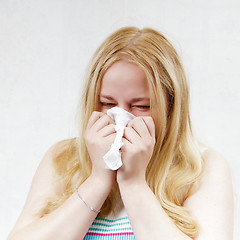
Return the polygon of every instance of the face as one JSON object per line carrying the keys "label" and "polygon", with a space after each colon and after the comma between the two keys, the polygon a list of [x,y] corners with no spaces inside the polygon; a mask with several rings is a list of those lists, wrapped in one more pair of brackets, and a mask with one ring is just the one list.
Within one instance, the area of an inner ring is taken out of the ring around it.
{"label": "face", "polygon": [[143,71],[140,67],[133,63],[128,62],[123,60],[121,60],[114,63],[106,72],[102,80],[99,96],[99,111],[106,113],[108,109],[116,106],[122,108],[136,116],[151,116],[150,107],[150,102],[148,86],[147,81],[145,75]]}

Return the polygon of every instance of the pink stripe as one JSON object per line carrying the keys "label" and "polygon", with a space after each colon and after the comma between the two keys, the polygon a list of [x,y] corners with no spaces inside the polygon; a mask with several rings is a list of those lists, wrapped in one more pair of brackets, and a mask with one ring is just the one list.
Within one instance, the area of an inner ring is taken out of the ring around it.
{"label": "pink stripe", "polygon": [[113,233],[105,234],[90,232],[88,232],[87,235],[93,235],[104,236],[119,235],[133,235],[133,232],[129,232],[119,233]]}

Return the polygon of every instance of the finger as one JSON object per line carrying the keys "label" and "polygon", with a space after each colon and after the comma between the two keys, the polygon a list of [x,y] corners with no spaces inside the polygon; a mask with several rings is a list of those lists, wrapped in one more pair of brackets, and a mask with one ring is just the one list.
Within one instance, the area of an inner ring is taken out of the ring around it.
{"label": "finger", "polygon": [[94,111],[89,119],[87,126],[87,129],[94,127],[96,131],[100,130],[103,127],[109,124],[114,124],[114,122],[107,114],[100,112]]}
{"label": "finger", "polygon": [[105,137],[113,133],[116,133],[115,126],[114,124],[110,124],[106,126],[99,130],[99,134],[103,137]]}
{"label": "finger", "polygon": [[125,127],[124,132],[124,133],[123,137],[128,141],[131,143],[135,143],[135,142],[139,141],[140,136],[139,135],[132,127]]}
{"label": "finger", "polygon": [[113,144],[116,137],[116,133],[111,133],[113,134],[110,134],[102,139],[105,141],[103,142],[104,146],[106,143],[106,147],[107,145],[109,150],[110,149],[112,145]]}
{"label": "finger", "polygon": [[147,128],[151,136],[151,137],[155,138],[155,125],[153,120],[152,117],[142,117],[143,120],[146,125]]}
{"label": "finger", "polygon": [[96,121],[104,115],[104,113],[96,111],[94,111],[90,117],[88,121],[87,128],[91,128]]}
{"label": "finger", "polygon": [[115,124],[113,120],[106,114],[105,114],[97,120],[93,125],[92,127],[93,131],[99,132],[97,131],[99,131],[106,126],[110,124]]}
{"label": "finger", "polygon": [[132,145],[132,144],[128,139],[124,138],[122,139],[123,145],[120,150],[121,150],[122,153],[126,152],[126,149],[133,146]]}
{"label": "finger", "polygon": [[150,133],[146,124],[143,119],[143,117],[136,117],[138,118],[134,118],[131,122],[130,121],[128,126],[132,128],[136,131],[139,136],[144,138],[145,137],[150,136]]}

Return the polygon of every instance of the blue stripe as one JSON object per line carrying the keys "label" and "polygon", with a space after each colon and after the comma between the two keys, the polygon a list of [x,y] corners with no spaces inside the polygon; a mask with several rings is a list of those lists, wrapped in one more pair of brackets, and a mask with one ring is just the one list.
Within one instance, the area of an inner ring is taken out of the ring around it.
{"label": "blue stripe", "polygon": [[122,235],[106,236],[102,236],[90,235],[86,235],[83,240],[135,240],[135,239],[134,235]]}

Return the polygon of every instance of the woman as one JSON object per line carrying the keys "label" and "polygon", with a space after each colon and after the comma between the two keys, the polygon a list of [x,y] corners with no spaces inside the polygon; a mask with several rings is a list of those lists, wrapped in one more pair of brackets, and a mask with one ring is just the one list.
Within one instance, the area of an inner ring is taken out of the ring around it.
{"label": "woman", "polygon": [[[192,133],[189,112],[189,92],[183,69],[176,51],[166,38],[155,30],[147,28],[142,30],[132,27],[126,27],[117,31],[107,38],[96,52],[91,62],[82,103],[81,128],[80,137],[59,142],[49,149],[43,159],[35,175],[30,192],[23,210],[8,240],[49,239],[68,240],[91,239],[135,239],[139,240],[154,239],[182,240],[189,239],[232,239],[233,213],[233,204],[231,178],[227,164],[222,156],[197,142]],[[110,148],[116,136],[115,121],[105,113],[115,105],[133,114],[136,117],[127,124],[122,140],[124,144],[121,148],[123,166],[114,171],[106,168],[103,158]]]}

